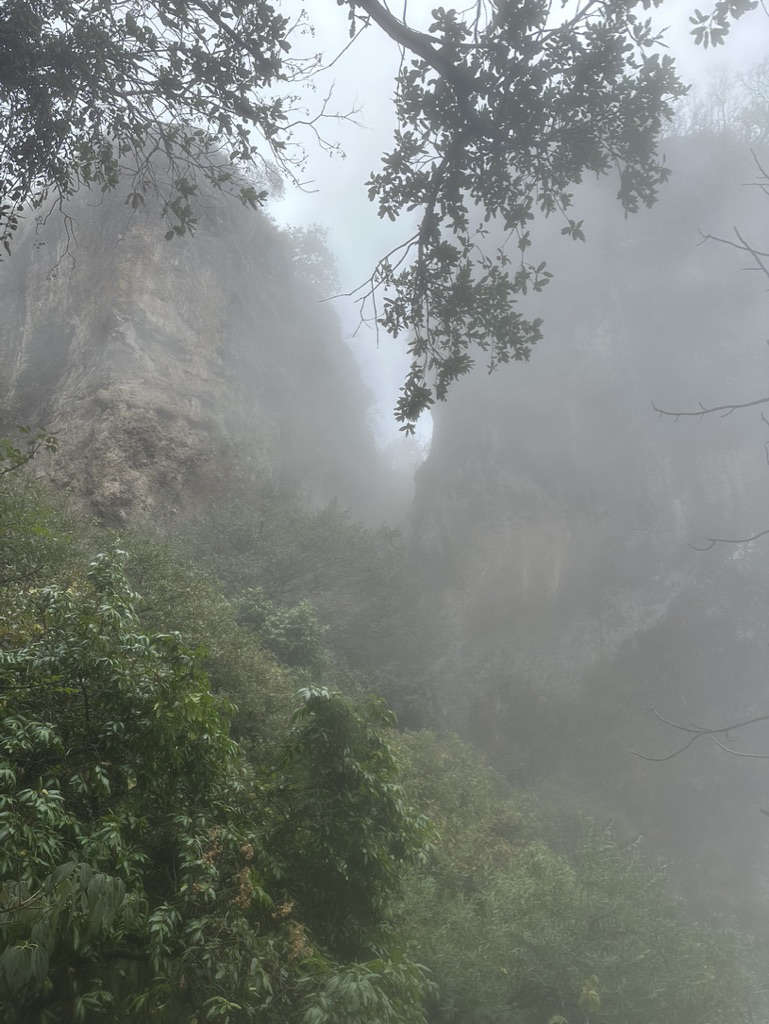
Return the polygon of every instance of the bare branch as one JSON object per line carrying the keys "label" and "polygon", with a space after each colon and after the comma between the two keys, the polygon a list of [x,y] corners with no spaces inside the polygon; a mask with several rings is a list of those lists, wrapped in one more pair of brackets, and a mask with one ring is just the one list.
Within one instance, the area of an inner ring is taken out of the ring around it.
{"label": "bare branch", "polygon": [[643,754],[634,750],[630,750],[633,755],[643,760],[657,763],[668,761],[678,756],[692,746],[696,740],[700,738],[699,734],[693,736],[681,747],[666,755],[658,757]]}
{"label": "bare branch", "polygon": [[428,34],[415,30],[397,18],[378,0],[356,0],[355,6],[359,7],[388,35],[401,46],[424,60],[466,97],[475,90],[475,82],[465,69],[448,60],[440,50],[441,41]]}
{"label": "bare branch", "polygon": [[669,719],[662,715],[654,706],[650,706],[650,710],[658,720],[680,731],[691,733],[699,735],[702,731],[701,727],[693,726],[685,726]]}
{"label": "bare branch", "polygon": [[336,53],[336,54],[328,63],[319,65],[313,69],[313,74],[320,72],[325,72],[334,67],[355,43],[368,26],[368,22],[364,22],[361,26],[348,41],[344,47]]}
{"label": "bare branch", "polygon": [[714,241],[719,243],[749,254],[753,259],[757,268],[769,279],[769,267],[764,263],[764,259],[769,259],[769,253],[756,248],[748,242],[736,226],[733,229],[737,242],[716,235],[701,233],[701,242],[698,244],[703,244],[708,241]]}
{"label": "bare branch", "polygon": [[713,241],[745,252],[746,251],[751,253],[756,252],[759,256],[769,257],[769,253],[764,252],[759,250],[755,250],[748,246],[740,236],[738,230],[734,228],[735,233],[738,237],[737,243],[727,238],[708,233],[700,232],[701,240],[699,246],[709,241]]}
{"label": "bare branch", "polygon": [[769,535],[769,529],[765,529],[750,536],[738,538],[710,537],[706,538],[706,545],[701,545],[689,544],[693,550],[702,551],[707,551],[711,550],[718,544],[725,544],[738,545],[750,543]]}
{"label": "bare branch", "polygon": [[680,410],[670,410],[659,407],[653,402],[651,403],[654,411],[661,415],[678,419],[682,417],[702,417],[715,413],[721,413],[722,417],[726,417],[736,411],[769,403],[769,396],[741,403],[727,403],[720,405],[707,407],[700,403],[698,409]]}
{"label": "bare branch", "polygon": [[680,732],[686,733],[690,737],[684,745],[663,756],[654,756],[646,755],[634,750],[630,752],[642,760],[659,763],[671,760],[678,756],[688,749],[701,738],[708,737],[719,747],[727,752],[738,756],[762,759],[769,759],[769,755],[747,753],[738,751],[725,745],[718,737],[727,736],[730,732],[745,728],[753,724],[769,721],[769,713],[755,716],[715,728],[709,728],[693,725],[685,725],[665,717],[652,705],[650,709],[658,720]]}
{"label": "bare branch", "polygon": [[769,760],[769,754],[763,754],[739,751],[726,745],[715,737],[713,739],[717,746],[726,752],[732,755],[745,758]]}

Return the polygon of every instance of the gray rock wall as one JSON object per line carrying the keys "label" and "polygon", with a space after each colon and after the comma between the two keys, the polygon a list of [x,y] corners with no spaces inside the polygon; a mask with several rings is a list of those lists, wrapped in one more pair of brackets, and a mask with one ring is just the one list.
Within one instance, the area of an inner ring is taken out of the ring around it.
{"label": "gray rock wall", "polygon": [[[433,665],[432,682],[450,725],[473,738],[511,778],[618,823],[630,836],[644,833],[647,852],[679,862],[679,881],[750,913],[766,874],[767,761],[730,757],[710,743],[662,765],[640,761],[632,750],[663,756],[682,743],[682,735],[652,718],[649,704],[676,721],[718,725],[767,710],[767,620],[769,616],[769,537],[748,546],[693,550],[709,536],[745,536],[769,526],[769,470],[764,446],[769,432],[757,409],[722,418],[658,418],[650,402],[675,410],[769,395],[766,284],[738,252],[717,244],[698,246],[700,229],[727,236],[740,224],[759,246],[769,242],[769,200],[741,184],[754,176],[750,155],[719,139],[670,144],[673,179],[658,206],[624,222],[609,189],[586,185],[576,205],[587,235],[585,246],[561,245],[557,224],[534,259],[548,257],[557,276],[534,311],[544,317],[545,338],[528,364],[506,366],[490,377],[481,371],[459,385],[436,413],[432,451],[418,474],[413,519],[414,547],[432,587],[446,638]],[[769,729],[733,736],[743,750],[769,753]]]}
{"label": "gray rock wall", "polygon": [[[757,277],[740,271],[743,261],[722,246],[697,247],[699,227],[729,232],[733,223],[755,223],[756,211],[739,185],[751,174],[749,153],[723,154],[723,144],[701,140],[672,146],[673,179],[658,207],[624,221],[608,188],[586,187],[575,205],[589,238],[585,246],[563,241],[545,224],[541,257],[548,256],[556,277],[532,312],[543,314],[545,337],[527,365],[507,365],[490,377],[481,370],[459,385],[436,413],[432,451],[419,473],[413,523],[416,541],[469,643],[479,629],[487,639],[496,631],[521,671],[535,671],[542,685],[573,687],[590,666],[617,651],[624,641],[655,623],[706,565],[728,561],[733,552],[715,551],[708,560],[689,546],[712,534],[736,535],[769,525],[769,474],[762,444],[769,434],[757,411],[731,417],[674,421],[656,416],[650,403],[676,408],[756,397],[769,387],[769,349],[766,344],[766,293]],[[761,574],[768,568],[764,550],[757,546],[747,556]]]}
{"label": "gray rock wall", "polygon": [[0,396],[5,424],[22,423],[54,429],[60,440],[58,455],[36,466],[81,504],[108,522],[174,516],[215,500],[237,474],[269,475],[299,487],[318,503],[335,499],[365,515],[378,498],[369,486],[377,455],[367,424],[367,397],[334,317],[295,268],[286,239],[265,218],[226,201],[205,196],[196,236],[166,243],[157,209],[133,213],[118,194],[103,198],[86,195],[73,208],[75,237],[68,255],[61,221],[38,233],[30,224],[10,259],[0,266],[0,299],[4,313],[0,330]]}

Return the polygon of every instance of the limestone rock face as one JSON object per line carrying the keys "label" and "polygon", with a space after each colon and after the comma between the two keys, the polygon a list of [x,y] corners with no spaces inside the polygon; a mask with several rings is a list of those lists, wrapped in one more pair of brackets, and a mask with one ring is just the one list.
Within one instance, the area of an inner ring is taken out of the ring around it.
{"label": "limestone rock face", "polygon": [[102,199],[86,196],[74,209],[74,237],[68,255],[65,227],[26,231],[9,261],[0,265],[0,298],[4,312],[0,329],[0,405],[4,422],[43,426],[58,434],[59,453],[35,466],[86,508],[108,522],[175,516],[211,502],[238,473],[266,473],[299,486],[315,501],[338,500],[363,512],[368,499],[363,469],[377,458],[366,424],[366,399],[351,355],[342,342],[335,319],[297,270],[287,241],[264,217],[221,199],[206,199],[196,236],[166,243],[157,210],[133,213],[116,194]]}
{"label": "limestone rock face", "polygon": [[[740,271],[746,260],[717,244],[698,247],[700,228],[727,235],[733,224],[753,224],[759,199],[739,186],[752,175],[750,155],[704,140],[670,145],[673,177],[658,206],[624,221],[610,187],[587,186],[575,204],[589,238],[585,246],[560,240],[558,224],[533,261],[547,257],[556,277],[531,312],[543,315],[545,337],[527,365],[502,366],[491,378],[480,370],[457,386],[445,406],[436,409],[432,451],[418,475],[414,520],[416,541],[450,607],[461,644],[502,645],[511,670],[547,686],[569,690],[594,666],[664,617],[681,595],[717,565],[735,572],[734,550],[693,551],[707,536],[740,536],[769,525],[769,478],[763,448],[766,432],[757,412],[721,418],[660,419],[651,403],[676,410],[765,395],[769,358],[766,342],[766,294],[756,276]],[[759,575],[769,567],[759,546],[744,554]]]}
{"label": "limestone rock face", "polygon": [[[748,910],[766,881],[765,828],[766,761],[732,757],[706,743],[663,765],[643,762],[630,751],[663,756],[684,743],[681,734],[652,717],[650,705],[679,723],[723,724],[766,712],[767,618],[769,614],[769,537],[748,546],[721,545],[704,552],[707,536],[742,537],[769,527],[769,474],[764,446],[769,434],[757,408],[722,418],[660,418],[650,404],[682,410],[765,396],[769,379],[766,289],[739,252],[714,244],[698,246],[700,229],[727,237],[740,224],[757,245],[766,242],[766,198],[740,186],[754,174],[750,153],[702,140],[669,147],[673,177],[659,205],[624,222],[610,191],[588,186],[578,199],[576,216],[585,218],[586,246],[560,246],[557,226],[533,261],[548,257],[556,276],[534,311],[544,317],[544,338],[528,365],[513,365],[463,381],[436,412],[432,449],[417,477],[413,522],[415,542],[446,629],[432,681],[452,724],[488,751],[497,767],[522,784],[536,786],[646,839],[648,851],[684,865],[676,879]],[[758,726],[733,738],[741,750],[767,753],[769,730]]]}

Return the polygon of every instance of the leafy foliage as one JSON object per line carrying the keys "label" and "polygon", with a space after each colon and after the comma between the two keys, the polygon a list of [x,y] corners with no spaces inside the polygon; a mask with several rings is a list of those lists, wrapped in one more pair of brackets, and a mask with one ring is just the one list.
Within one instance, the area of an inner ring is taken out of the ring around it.
{"label": "leafy foliage", "polygon": [[430,610],[421,608],[421,591],[403,537],[396,530],[365,528],[334,504],[322,509],[308,509],[293,491],[275,486],[261,486],[221,501],[214,516],[194,524],[182,539],[182,545],[213,573],[237,609],[241,623],[253,626],[267,647],[282,658],[288,654],[286,643],[293,632],[291,659],[301,656],[311,672],[319,673],[322,667],[359,678],[364,688],[382,694],[395,709],[402,725],[424,724],[430,698],[423,684],[424,665],[432,652],[434,630]]}
{"label": "leafy foliage", "polygon": [[[273,841],[279,825],[296,818],[294,781],[302,772],[302,736],[285,736],[285,774],[246,759],[227,731],[228,704],[211,693],[201,652],[188,648],[177,633],[148,635],[139,631],[136,598],[125,577],[122,551],[96,558],[84,579],[21,590],[0,623],[0,750],[2,754],[0,824],[3,839],[0,863],[0,1011],[8,1022],[109,1019],[304,1020],[312,1007],[322,1004],[343,1020],[346,1006],[372,992],[383,1005],[409,1004],[412,1019],[418,1021],[422,973],[407,962],[380,957],[348,976],[293,908],[304,892],[293,892],[290,867],[299,854]],[[408,839],[407,816],[382,815],[376,778],[361,792],[354,758],[348,758],[360,827],[374,838],[367,814],[377,826],[376,840],[394,857]],[[328,835],[348,836],[328,818],[307,823],[303,834],[308,850],[328,841]],[[313,793],[328,812],[348,798],[335,776],[331,794],[318,776]],[[394,868],[386,879],[373,870],[372,883],[383,911],[386,885],[398,882]],[[386,744],[380,739],[377,764],[386,765]],[[386,823],[405,828],[403,836],[386,834]],[[364,735],[376,746],[373,727]],[[304,723],[312,731],[312,710]],[[344,721],[358,721],[350,709]]]}
{"label": "leafy foliage", "polygon": [[[127,578],[125,549],[99,555],[83,573],[77,530],[28,488],[0,491],[0,525],[23,512],[8,560],[34,550],[40,560],[31,578],[4,584],[0,625],[0,1016],[11,1024],[55,1024],[60,1021],[258,1021],[267,1024],[414,1024],[500,1020],[581,1024],[586,1020],[689,1024],[747,1019],[749,985],[738,964],[742,940],[715,925],[692,926],[666,888],[664,872],[619,843],[610,829],[543,811],[533,799],[514,792],[466,744],[429,733],[393,735],[391,713],[376,699],[355,702],[324,686],[305,687],[292,717],[286,714],[293,684],[307,677],[308,665],[280,665],[258,639],[270,617],[296,624],[290,614],[254,591],[254,617],[247,629],[237,621],[239,612],[199,569],[182,563],[166,546],[139,536],[126,538],[141,598]],[[318,623],[308,612],[298,631],[300,651]],[[81,534],[104,543],[94,528],[80,525]]]}
{"label": "leafy foliage", "polygon": [[[0,240],[8,251],[24,207],[40,208],[47,201],[63,202],[81,186],[114,189],[125,166],[132,169],[132,187],[127,200],[137,209],[151,186],[162,186],[170,238],[194,226],[195,169],[214,185],[234,191],[242,201],[255,206],[264,196],[234,173],[233,161],[252,162],[257,152],[249,133],[255,125],[270,140],[284,120],[279,100],[260,98],[260,90],[280,75],[286,49],[286,20],[267,2],[199,2],[176,4],[49,0],[34,5],[18,2],[4,4],[0,19],[0,108],[3,118],[0,170]],[[159,170],[153,158],[156,153],[164,158]]]}
{"label": "leafy foliage", "polygon": [[312,1004],[303,1017],[302,1024],[357,1024],[361,1021],[376,1021],[382,1024],[425,1024],[426,1019],[422,1009],[423,994],[428,987],[423,968],[405,959],[394,959],[389,961],[375,960],[365,964],[353,964],[329,978],[325,986],[314,996]]}
{"label": "leafy foliage", "polygon": [[264,645],[283,663],[291,667],[304,669],[316,678],[322,673],[326,663],[326,651],[323,641],[325,629],[320,623],[313,607],[308,601],[304,600],[292,608],[284,609],[276,607],[259,588],[248,588],[240,605],[239,620],[257,631]]}
{"label": "leafy foliage", "polygon": [[22,426],[17,429],[22,436],[20,440],[14,442],[7,438],[0,438],[0,476],[19,470],[31,461],[40,450],[55,452],[57,445],[55,436],[44,430],[33,431],[29,426]]}
{"label": "leafy foliage", "polygon": [[425,838],[426,822],[410,817],[397,779],[395,762],[380,730],[393,725],[395,721],[380,702],[371,701],[366,717],[354,712],[340,696],[320,687],[303,690],[304,704],[296,714],[281,772],[281,790],[289,813],[278,823],[274,841],[287,852],[286,876],[303,915],[327,947],[345,957],[374,944],[389,898],[396,889],[403,865],[419,851]]}
{"label": "leafy foliage", "polygon": [[[565,235],[584,240],[583,222],[571,214],[571,188],[585,176],[619,169],[618,197],[627,211],[652,202],[667,173],[654,148],[675,99],[683,93],[670,60],[654,50],[658,40],[642,13],[662,0],[596,0],[555,22],[547,0],[512,0],[460,10],[436,8],[428,33],[416,31],[376,0],[343,0],[352,31],[375,26],[405,50],[396,85],[397,128],[394,147],[368,185],[381,217],[394,220],[418,210],[417,232],[379,262],[360,294],[364,309],[387,333],[411,332],[412,364],[395,411],[405,431],[485,351],[491,369],[512,359],[525,359],[540,336],[540,320],[527,318],[517,307],[521,296],[544,287],[550,276],[544,261],[531,255],[534,210],[563,215]],[[264,178],[265,152],[289,174],[296,159],[294,134],[308,119],[289,120],[292,100],[269,90],[279,84],[308,82],[321,61],[291,57],[289,22],[266,0],[198,0],[175,4],[47,0],[32,7],[20,2],[6,4],[0,17],[0,110],[4,114],[0,166],[0,239],[7,248],[25,210],[64,206],[80,186],[114,189],[127,174],[129,206],[141,208],[149,192],[160,192],[169,240],[194,228],[201,179],[255,207],[267,193],[243,177],[243,168],[258,166]],[[502,222],[508,242],[487,249],[485,224]],[[317,265],[318,233],[307,233],[300,248]],[[728,17],[745,4],[726,4]],[[309,123],[315,134],[323,111]]]}
{"label": "leafy foliage", "polygon": [[[440,7],[417,55],[400,70],[396,100],[398,123],[394,147],[369,183],[369,196],[378,203],[380,215],[394,220],[407,210],[420,210],[417,232],[376,267],[369,296],[385,291],[379,322],[392,335],[411,330],[411,367],[395,412],[407,432],[424,409],[446,396],[449,385],[472,367],[474,349],[487,353],[489,369],[513,359],[524,360],[540,336],[540,320],[528,320],[516,309],[519,296],[542,289],[550,276],[543,262],[531,259],[531,225],[535,210],[564,216],[564,234],[584,240],[582,222],[571,216],[571,186],[588,174],[603,174],[613,167],[619,168],[618,197],[628,212],[652,203],[668,172],[655,153],[656,140],[683,88],[675,76],[672,59],[653,52],[657,38],[635,2],[588,3],[558,24],[551,23],[551,5],[540,0],[510,1],[489,8],[471,6],[464,13]],[[499,220],[513,249],[485,250],[486,224]]]}
{"label": "leafy foliage", "polygon": [[663,869],[643,861],[632,847],[624,849],[610,830],[585,821],[550,818],[529,799],[511,793],[470,750],[458,743],[419,733],[403,741],[409,796],[433,814],[441,834],[426,870],[412,871],[401,910],[416,950],[432,972],[438,991],[430,1006],[431,1020],[472,1024],[499,1020],[569,1022],[626,1020],[671,1022],[748,1019],[747,987],[736,937],[717,925],[701,927],[686,922],[668,890]]}
{"label": "leafy foliage", "polygon": [[133,588],[140,593],[136,609],[149,630],[181,632],[198,652],[213,691],[225,694],[234,705],[230,718],[231,735],[247,750],[249,757],[268,763],[286,730],[295,702],[295,693],[302,680],[276,661],[252,627],[238,623],[238,606],[227,599],[206,573],[180,556],[179,552],[160,540],[136,533],[123,537],[131,556],[126,569]]}
{"label": "leafy foliage", "polygon": [[758,7],[758,0],[718,0],[711,11],[704,13],[697,8],[689,19],[693,27],[691,31],[695,43],[704,47],[723,45],[733,23]]}
{"label": "leafy foliage", "polygon": [[6,761],[2,822],[6,839],[3,849],[5,1004],[9,1020],[58,1020],[71,1002],[80,1007],[75,1020],[102,1009],[132,1015],[174,1013],[184,1004],[207,1004],[220,991],[211,971],[219,949],[229,948],[225,971],[230,997],[265,997],[260,978],[244,967],[258,951],[246,921],[252,897],[251,864],[258,841],[246,819],[245,768],[226,732],[221,701],[212,696],[194,655],[176,635],[141,635],[118,554],[97,558],[84,581],[34,590],[4,625],[1,686],[3,711],[2,746]]}

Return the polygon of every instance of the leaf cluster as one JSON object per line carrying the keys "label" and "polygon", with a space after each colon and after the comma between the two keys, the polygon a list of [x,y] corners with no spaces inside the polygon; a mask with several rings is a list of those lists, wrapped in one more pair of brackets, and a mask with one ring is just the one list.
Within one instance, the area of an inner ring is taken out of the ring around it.
{"label": "leaf cluster", "polygon": [[193,554],[200,565],[206,566],[237,610],[241,624],[255,631],[267,648],[278,656],[321,676],[325,673],[360,677],[365,688],[383,695],[396,710],[400,722],[413,725],[424,721],[428,700],[423,682],[423,664],[432,652],[434,632],[430,610],[422,608],[419,581],[404,538],[396,530],[365,528],[335,504],[319,509],[307,508],[296,493],[285,487],[261,485],[221,501],[214,515],[190,526],[180,538],[180,547]]}
{"label": "leaf cluster", "polygon": [[733,23],[759,7],[758,0],[718,0],[711,11],[706,12],[696,9],[689,19],[692,25],[691,34],[696,45],[702,45],[706,50],[709,46],[714,47],[724,44]]}
{"label": "leaf cluster", "polygon": [[[514,1019],[522,1024],[628,1021],[691,1024],[747,1019],[749,984],[740,965],[741,940],[715,923],[693,925],[670,894],[663,870],[592,822],[548,813],[530,797],[515,792],[460,740],[431,733],[392,734],[393,713],[376,698],[354,701],[323,685],[304,686],[288,717],[291,688],[308,670],[281,665],[258,641],[267,621],[292,622],[291,614],[255,591],[251,628],[237,624],[238,609],[206,577],[156,541],[136,536],[92,560],[86,571],[65,519],[39,503],[34,491],[0,491],[0,525],[20,508],[22,528],[6,555],[34,550],[42,560],[31,579],[4,583],[0,631],[0,1016],[10,1024],[108,1020],[307,1024],[420,1024]],[[25,539],[26,522],[46,532]]]}
{"label": "leaf cluster", "polygon": [[324,688],[312,687],[302,691],[303,704],[296,713],[280,773],[282,790],[289,812],[278,825],[277,844],[287,851],[286,875],[313,933],[343,959],[376,944],[378,924],[384,919],[391,894],[398,888],[402,866],[417,855],[425,843],[429,831],[426,819],[412,817],[398,781],[396,762],[382,731],[392,727],[395,720],[382,701],[370,699],[365,716],[352,709],[344,699]]}
{"label": "leaf cluster", "polygon": [[[0,638],[0,1013],[11,1024],[73,1020],[306,1021],[319,1009],[330,1019],[353,1019],[354,1008],[372,1002],[372,1021],[421,1020],[422,971],[380,943],[371,949],[387,914],[388,897],[400,881],[399,865],[415,854],[419,838],[406,806],[396,802],[396,785],[380,712],[356,711],[337,695],[327,694],[328,707],[305,700],[294,726],[268,745],[235,743],[228,723],[239,712],[222,696],[214,695],[205,667],[210,654],[186,644],[178,632],[145,632],[138,609],[149,602],[135,593],[125,573],[126,552],[117,549],[93,559],[85,575],[63,558],[50,583],[6,583]],[[368,837],[367,857],[336,888],[339,930],[313,914],[314,901],[325,883],[323,871],[350,860],[350,805],[360,834]],[[328,726],[329,713],[336,723],[323,752],[329,763],[324,770],[316,747],[319,715]],[[345,948],[355,967],[336,956],[341,932],[361,937]],[[208,598],[209,626],[228,621]],[[316,809],[296,834],[293,830],[310,806]],[[226,663],[220,654],[212,664],[223,674]],[[315,866],[311,877],[297,868]]]}
{"label": "leaf cluster", "polygon": [[[627,212],[652,202],[668,174],[655,149],[660,133],[683,89],[644,12],[663,0],[591,0],[554,22],[548,0],[510,0],[458,10],[436,7],[428,33],[415,32],[375,0],[345,3],[353,35],[374,23],[404,49],[394,97],[398,123],[393,147],[367,185],[381,217],[394,220],[417,213],[418,229],[401,245],[381,259],[359,292],[363,312],[388,334],[410,336],[411,366],[395,410],[405,432],[483,354],[490,370],[512,360],[525,360],[541,335],[541,319],[521,312],[520,299],[545,287],[551,276],[544,261],[531,255],[531,224],[536,211],[563,216],[565,233],[578,240],[585,237],[581,220],[571,215],[572,189],[587,174],[618,173],[618,197]],[[126,201],[134,210],[144,207],[148,193],[159,192],[169,240],[194,229],[202,181],[256,207],[267,193],[241,173],[246,166],[268,171],[267,156],[288,174],[297,162],[295,133],[309,127],[321,148],[334,148],[318,134],[317,121],[330,115],[324,103],[317,117],[290,120],[291,98],[269,89],[289,82],[310,83],[320,63],[290,56],[291,25],[267,0],[182,0],[169,4],[145,0],[48,0],[32,5],[13,0],[0,12],[0,239],[7,251],[24,211],[55,208],[67,218],[65,203],[81,186],[106,190],[128,182]],[[720,4],[704,31],[709,39],[750,3]],[[318,259],[318,239],[308,233],[302,246],[324,290],[329,279]],[[491,220],[503,226],[507,241],[490,247],[486,228]]]}
{"label": "leaf cluster", "polygon": [[[373,303],[375,319],[393,336],[410,331],[411,368],[396,408],[396,417],[409,432],[422,411],[445,397],[450,384],[469,370],[478,351],[484,353],[490,370],[510,360],[525,360],[541,334],[539,319],[527,319],[517,308],[521,296],[542,290],[550,277],[544,262],[530,259],[531,225],[536,211],[564,216],[566,235],[583,240],[582,222],[570,217],[571,188],[587,174],[602,175],[615,168],[619,178],[618,197],[627,212],[652,203],[669,173],[655,151],[660,131],[672,114],[672,102],[685,91],[675,75],[672,59],[653,50],[659,38],[638,11],[659,3],[589,3],[557,25],[550,20],[551,5],[542,0],[508,1],[489,8],[472,6],[464,13],[437,7],[430,30],[431,50],[402,63],[396,97],[398,124],[393,147],[369,182],[369,197],[377,203],[380,216],[394,220],[411,211],[419,211],[418,229],[405,243],[378,263],[363,298]],[[485,243],[488,222],[501,223],[508,241],[489,251]]]}
{"label": "leaf cluster", "polygon": [[47,0],[33,4],[12,0],[0,11],[0,240],[7,252],[24,211],[51,204],[59,208],[82,186],[104,190],[116,187],[124,170],[131,174],[127,202],[135,209],[143,205],[148,191],[162,192],[169,238],[194,228],[195,172],[213,185],[236,194],[242,202],[254,206],[264,197],[235,171],[236,162],[252,164],[259,156],[250,132],[255,128],[271,141],[285,119],[279,99],[261,97],[264,87],[281,76],[286,50],[286,19],[267,2],[187,0],[171,3],[88,0]]}

